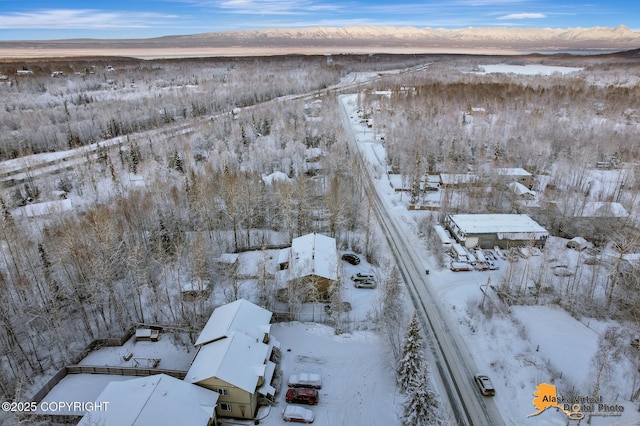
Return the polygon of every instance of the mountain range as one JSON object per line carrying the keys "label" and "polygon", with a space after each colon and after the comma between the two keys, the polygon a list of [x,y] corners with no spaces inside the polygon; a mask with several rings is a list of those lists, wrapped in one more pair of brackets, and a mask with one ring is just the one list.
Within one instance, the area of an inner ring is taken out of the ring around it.
{"label": "mountain range", "polygon": [[519,51],[561,51],[580,50],[603,51],[634,49],[640,47],[640,31],[634,31],[625,26],[557,29],[553,28],[520,28],[508,27],[451,29],[377,26],[352,26],[348,27],[317,27],[290,29],[265,29],[217,32],[143,39],[84,39],[25,41],[0,41],[0,57],[9,50],[18,55],[17,49],[38,57],[41,51],[59,50],[64,52],[92,50],[95,54],[104,51],[125,53],[146,50],[148,56],[158,55],[162,51],[181,53],[232,55],[284,53],[313,53],[328,54],[351,53],[424,53],[448,51],[455,52],[468,50]]}

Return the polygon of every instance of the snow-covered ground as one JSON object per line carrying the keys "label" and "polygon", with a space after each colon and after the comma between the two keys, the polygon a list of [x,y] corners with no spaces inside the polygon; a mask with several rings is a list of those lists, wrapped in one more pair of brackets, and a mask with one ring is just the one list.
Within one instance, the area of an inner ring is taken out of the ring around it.
{"label": "snow-covered ground", "polygon": [[[521,306],[509,307],[501,303],[494,292],[489,290],[485,304],[495,304],[491,318],[482,314],[479,308],[482,298],[481,286],[485,286],[490,276],[492,285],[497,285],[504,276],[508,260],[497,260],[501,270],[494,271],[452,272],[447,269],[439,269],[427,242],[418,237],[418,221],[431,213],[423,211],[408,211],[409,194],[396,193],[393,188],[402,186],[399,177],[385,174],[384,150],[373,131],[359,121],[357,95],[345,95],[340,98],[351,118],[350,122],[362,153],[377,179],[375,183],[379,193],[384,195],[394,207],[393,212],[404,226],[408,243],[425,249],[425,266],[431,269],[430,279],[433,290],[443,305],[450,307],[451,316],[460,326],[458,331],[471,349],[478,372],[491,377],[497,390],[495,400],[506,424],[566,425],[567,415],[552,409],[530,419],[526,416],[536,411],[532,403],[534,390],[541,383],[557,383],[559,394],[575,391],[578,395],[587,395],[595,376],[592,360],[597,348],[599,336],[608,324],[584,317],[579,321],[555,306]],[[640,415],[629,400],[632,378],[627,372],[631,371],[630,359],[618,362],[613,375],[616,392],[609,391],[603,398],[605,403],[623,405],[625,410],[622,416],[592,416],[591,425],[625,425],[640,424]],[[575,265],[577,253],[564,247],[565,240],[552,238],[545,250],[554,252],[546,257],[540,256],[531,262],[544,262],[550,259],[562,259],[564,264]],[[427,195],[434,202],[439,196],[439,191]],[[469,386],[474,386],[470,377]],[[526,68],[513,66],[518,70]]]}
{"label": "snow-covered ground", "polygon": [[[521,306],[509,308],[501,305],[494,292],[489,291],[484,304],[496,306],[491,317],[483,315],[478,307],[482,299],[481,287],[491,277],[492,284],[498,284],[507,270],[507,260],[498,260],[500,270],[455,273],[438,267],[433,255],[436,251],[417,235],[417,222],[428,216],[429,212],[406,210],[409,194],[395,193],[394,188],[402,187],[399,177],[386,175],[384,145],[375,131],[359,120],[356,103],[357,95],[342,97],[352,118],[351,123],[367,162],[375,172],[377,188],[395,206],[394,213],[406,227],[407,243],[424,248],[424,266],[430,270],[431,285],[442,304],[448,307],[453,322],[459,325],[458,331],[472,350],[477,370],[492,377],[497,393],[495,400],[507,424],[565,425],[566,415],[550,410],[536,417],[526,418],[534,411],[532,394],[538,384],[556,382],[560,386],[570,384],[580,390],[588,388],[593,376],[591,361],[596,350],[599,336],[607,324],[588,318],[577,320],[554,306]],[[347,333],[336,336],[333,328],[317,323],[328,320],[322,303],[305,306],[302,315],[314,321],[276,324],[272,329],[273,336],[282,343],[283,356],[281,362],[283,377],[305,371],[322,373],[324,382],[319,405],[311,408],[316,412],[316,425],[391,425],[400,423],[402,397],[396,391],[394,369],[386,343],[376,334],[373,319],[380,306],[379,290],[355,289],[348,278],[355,272],[372,270],[381,276],[384,272],[364,262],[356,266],[340,262],[343,282],[343,299],[351,304],[353,309],[344,313]],[[123,356],[131,352],[138,359],[161,358],[160,369],[187,369],[196,352],[189,343],[174,345],[166,334],[157,342],[129,342],[121,348],[104,348],[89,355],[82,363],[88,365],[132,366],[132,361],[124,361]],[[98,375],[69,375],[48,395],[46,400],[91,401],[98,395],[112,376]],[[605,402],[625,405],[625,411],[622,417],[593,417],[592,425],[623,425],[640,424],[640,416],[628,399],[631,377],[624,374],[622,361],[616,372],[619,396]],[[284,389],[280,389],[277,406],[260,410],[261,424],[270,425],[282,424],[281,413],[284,406]],[[239,274],[256,277],[263,252],[241,254]],[[537,66],[485,65],[485,72],[510,72],[543,73]],[[575,264],[574,253],[563,249],[563,242],[551,240],[547,250],[555,250],[552,257],[567,258],[567,264]],[[253,299],[256,293],[255,278],[247,278],[242,285],[243,296]],[[562,67],[545,67],[545,72],[573,72],[581,70]],[[438,202],[441,191],[428,193],[425,202]],[[592,181],[602,181],[602,188],[609,179],[593,177]],[[275,252],[269,254],[271,261],[279,259]],[[358,83],[359,77],[351,76],[349,82]],[[129,378],[116,376],[116,381]],[[272,175],[271,180],[282,176]]]}
{"label": "snow-covered ground", "polygon": [[[87,355],[78,365],[103,366],[136,367],[147,368],[148,360],[155,359],[161,360],[157,368],[172,370],[180,370],[187,371],[196,353],[196,349],[189,341],[188,334],[161,333],[158,342],[146,341],[135,341],[135,335],[122,346],[103,347]],[[131,353],[130,360],[124,359]]]}
{"label": "snow-covered ground", "polygon": [[524,75],[550,75],[556,73],[564,74],[576,72],[582,70],[582,68],[555,66],[533,64],[523,65],[495,64],[497,65],[481,65],[478,67],[482,70],[475,73],[479,74],[502,73],[510,73]]}
{"label": "snow-covered ground", "polygon": [[308,372],[321,374],[323,382],[318,405],[311,407],[315,414],[314,424],[323,425],[389,425],[398,424],[402,412],[401,403],[404,398],[396,392],[394,367],[390,365],[386,345],[375,332],[367,331],[357,331],[336,336],[333,328],[315,323],[293,323],[275,324],[272,328],[272,334],[281,344],[282,354],[281,365],[284,382],[276,406],[270,408],[264,407],[259,412],[260,424],[270,426],[283,424],[282,411],[286,405],[284,394],[286,390],[286,380],[290,374]]}
{"label": "snow-covered ground", "polygon": [[[305,372],[321,373],[324,385],[320,391],[320,403],[312,408],[316,417],[315,425],[388,425],[397,424],[402,411],[401,405],[403,398],[396,391],[394,367],[390,364],[387,346],[375,332],[363,330],[337,335],[332,327],[316,323],[277,323],[271,329],[273,337],[281,343],[282,357],[280,365],[284,380],[274,407],[264,407],[260,409],[257,417],[261,419],[261,425],[282,425],[282,411],[286,405],[284,398],[286,390],[286,380],[290,374]],[[121,347],[103,348],[89,355],[81,364],[91,365],[130,366],[122,360],[122,354],[130,350],[138,357],[144,358],[161,357],[164,363],[159,367],[181,369],[190,364],[194,354],[185,352],[181,345],[177,345],[165,334],[159,342],[138,342],[134,345],[127,344]],[[44,402],[93,402],[111,380],[128,380],[133,377],[107,375],[69,374],[45,397]],[[236,420],[222,423],[225,424],[238,424]]]}

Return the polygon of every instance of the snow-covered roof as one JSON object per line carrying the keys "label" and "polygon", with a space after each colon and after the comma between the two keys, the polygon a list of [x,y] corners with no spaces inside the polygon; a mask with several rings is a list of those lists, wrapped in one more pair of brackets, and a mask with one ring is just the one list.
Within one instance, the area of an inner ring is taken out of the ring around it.
{"label": "snow-covered roof", "polygon": [[291,252],[291,248],[289,247],[279,250],[278,255],[278,264],[288,263],[290,259]]}
{"label": "snow-covered roof", "polygon": [[207,280],[204,280],[200,281],[193,281],[185,283],[181,286],[181,291],[183,292],[200,291],[204,291],[208,290],[209,286],[209,281]]}
{"label": "snow-covered roof", "polygon": [[480,181],[480,179],[477,175],[469,173],[464,173],[462,174],[440,174],[440,179],[443,184],[447,185],[460,184],[475,183]]}
{"label": "snow-covered roof", "polygon": [[512,182],[508,184],[509,189],[517,195],[521,196],[526,195],[528,195],[535,196],[535,192],[530,190],[524,185],[518,182]]}
{"label": "snow-covered roof", "polygon": [[263,340],[264,334],[269,332],[270,322],[272,316],[271,312],[244,299],[240,299],[222,306],[214,310],[195,343],[196,346],[208,343],[230,335],[231,331],[239,331],[261,341]]}
{"label": "snow-covered roof", "polygon": [[576,216],[581,217],[615,217],[624,218],[628,216],[628,213],[624,207],[620,203],[614,202],[587,202],[582,210],[577,212]]}
{"label": "snow-covered roof", "polygon": [[300,278],[314,275],[337,281],[337,272],[338,256],[335,239],[321,234],[312,233],[293,239],[291,250],[291,261],[289,266],[290,272],[290,279]]}
{"label": "snow-covered roof", "polygon": [[275,396],[275,392],[276,392],[275,388],[271,384],[272,380],[275,373],[275,369],[276,365],[271,361],[267,361],[265,366],[264,381],[262,385],[258,389],[258,393],[261,395],[266,395]]}
{"label": "snow-covered roof", "polygon": [[79,423],[80,426],[99,425],[109,426],[166,424],[203,426],[208,424],[210,418],[214,417],[214,410],[219,396],[217,392],[197,386],[164,374],[114,382],[110,382],[96,401],[108,403],[105,410],[88,412]]}
{"label": "snow-covered roof", "polygon": [[270,347],[260,341],[241,332],[234,331],[228,337],[203,345],[196,356],[185,378],[189,383],[197,383],[214,377],[251,393],[255,392],[259,376],[256,368],[264,366],[270,351]]}
{"label": "snow-covered roof", "polygon": [[232,265],[237,261],[239,257],[239,253],[224,253],[218,258],[218,262],[226,264]]}
{"label": "snow-covered roof", "polygon": [[463,233],[468,234],[509,233],[535,233],[548,234],[547,230],[541,226],[527,215],[523,214],[459,214],[450,216],[452,222],[454,222]]}
{"label": "snow-covered roof", "polygon": [[262,175],[262,179],[265,183],[266,184],[271,184],[275,181],[282,181],[287,182],[291,180],[284,172],[277,171],[267,175]]}
{"label": "snow-covered roof", "polygon": [[524,169],[522,168],[500,168],[497,170],[498,174],[506,176],[532,176],[532,174]]}
{"label": "snow-covered roof", "polygon": [[15,209],[13,214],[17,217],[33,217],[52,214],[57,214],[65,211],[69,211],[73,210],[71,199],[64,199],[62,200],[58,200],[29,204]]}

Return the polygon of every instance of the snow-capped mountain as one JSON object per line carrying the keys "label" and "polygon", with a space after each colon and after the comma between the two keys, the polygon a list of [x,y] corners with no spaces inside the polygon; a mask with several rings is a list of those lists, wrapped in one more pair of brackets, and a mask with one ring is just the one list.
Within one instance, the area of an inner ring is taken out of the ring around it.
{"label": "snow-capped mountain", "polygon": [[176,37],[184,41],[191,39],[201,42],[208,40],[229,42],[233,40],[254,43],[259,46],[266,42],[299,43],[306,45],[325,45],[332,42],[346,43],[350,45],[360,45],[393,46],[401,43],[407,47],[425,47],[425,44],[438,45],[442,43],[459,47],[476,47],[480,44],[485,44],[489,47],[517,48],[519,44],[527,48],[535,47],[580,48],[595,48],[599,49],[632,48],[640,46],[640,31],[634,31],[625,26],[620,26],[613,28],[605,27],[557,29],[553,28],[518,28],[508,27],[455,29],[377,26],[350,26],[348,27],[317,27],[290,29],[266,29],[207,33]]}
{"label": "snow-capped mountain", "polygon": [[8,56],[41,55],[57,55],[62,49],[67,55],[91,51],[95,53],[107,52],[112,55],[118,54],[145,57],[166,56],[169,50],[174,56],[191,55],[240,55],[283,54],[400,53],[433,53],[437,52],[470,53],[479,51],[512,52],[541,51],[608,51],[637,49],[640,45],[640,31],[635,31],[623,26],[613,28],[605,27],[557,29],[553,28],[517,28],[509,27],[453,29],[377,26],[350,26],[346,27],[318,27],[287,29],[278,28],[236,31],[212,32],[189,35],[178,35],[147,39],[90,39],[27,41],[0,41],[0,53],[5,52]]}

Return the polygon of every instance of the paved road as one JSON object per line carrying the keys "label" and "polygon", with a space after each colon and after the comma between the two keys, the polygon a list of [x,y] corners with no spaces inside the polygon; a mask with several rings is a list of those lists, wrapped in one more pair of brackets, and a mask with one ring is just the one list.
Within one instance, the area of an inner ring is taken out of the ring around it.
{"label": "paved road", "polygon": [[[390,248],[406,284],[414,305],[422,320],[423,328],[432,344],[432,350],[440,380],[448,399],[450,411],[457,424],[497,426],[504,425],[502,418],[491,398],[482,397],[475,386],[472,376],[476,373],[475,364],[469,350],[461,340],[456,329],[449,326],[449,316],[442,312],[441,307],[433,297],[430,284],[425,273],[424,260],[407,237],[404,229],[390,212],[391,207],[375,188],[371,166],[365,165],[360,154],[360,164],[369,179],[364,179],[366,190],[372,198],[375,211]],[[352,149],[361,154],[357,138],[350,121],[349,114],[344,104],[344,98],[341,98],[343,124],[347,133],[351,136],[350,143]]]}

